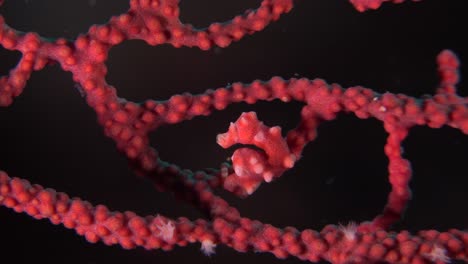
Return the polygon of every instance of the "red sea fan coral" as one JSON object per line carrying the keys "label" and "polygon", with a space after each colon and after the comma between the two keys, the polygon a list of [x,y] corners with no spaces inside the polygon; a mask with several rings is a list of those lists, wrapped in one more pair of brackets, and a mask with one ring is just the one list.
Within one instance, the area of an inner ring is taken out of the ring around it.
{"label": "red sea fan coral", "polygon": [[[53,229],[69,237],[50,239],[64,245],[60,253],[51,253],[38,242],[31,246],[19,246],[17,240],[52,237],[50,229],[41,233],[39,225],[51,225],[42,221],[32,224],[32,236],[21,217],[4,210],[8,248],[29,252],[14,255],[19,263],[33,258],[55,262],[74,254],[65,248],[86,252],[72,257],[72,262],[115,262],[120,263],[153,261],[195,261],[189,248],[175,249],[176,255],[159,251],[143,252],[139,248],[171,250],[176,246],[196,247],[197,257],[201,257],[200,246],[215,259],[234,253],[229,247],[238,251],[274,253],[228,257],[227,261],[265,261],[292,256],[311,261],[322,259],[335,263],[371,261],[414,263],[453,259],[466,260],[466,213],[459,201],[466,200],[465,182],[456,175],[467,154],[463,147],[467,128],[462,83],[458,83],[458,59],[449,51],[441,52],[436,63],[432,59],[444,49],[454,50],[464,62],[465,45],[456,37],[462,21],[458,6],[437,1],[407,2],[398,6],[387,4],[376,11],[357,13],[348,2],[302,1],[293,10],[291,1],[263,1],[260,8],[225,24],[214,24],[199,32],[187,25],[180,27],[176,20],[189,21],[199,28],[234,15],[198,22],[195,17],[207,18],[206,11],[219,16],[228,4],[192,6],[186,1],[129,1],[131,10],[113,12],[109,25],[78,29],[75,33],[36,28],[36,24],[25,28],[18,20],[28,21],[13,10],[22,3],[8,1],[4,4],[5,18],[1,39],[6,59],[17,50],[23,53],[17,68],[7,60],[0,95],[2,108],[2,154],[0,166],[11,175],[25,177],[30,181],[78,196],[88,202],[1,174],[1,203],[6,206],[72,229],[96,245],[81,244],[84,240],[58,227]],[[153,182],[159,191],[168,191],[200,211],[192,211],[166,194],[154,194],[147,182]],[[347,225],[351,220],[358,223],[355,238],[351,241],[337,224]],[[89,2],[89,11],[71,13],[89,14],[101,8],[110,11],[111,3]],[[385,1],[353,1],[357,9],[376,8]],[[38,31],[42,37],[66,37],[61,39],[40,38],[36,35],[16,33],[9,26],[25,32]],[[54,16],[52,11],[40,10],[37,3],[28,3],[37,14]],[[418,128],[438,133],[436,138],[420,135]],[[219,190],[224,189],[247,199],[243,201]],[[127,252],[104,244],[138,249]],[[216,135],[227,133],[217,138],[226,151],[216,145]],[[406,208],[404,219],[392,226]],[[51,17],[52,24],[68,24]],[[200,49],[175,48],[170,47],[195,46]],[[436,65],[442,81],[435,79]],[[199,171],[194,173],[169,163]],[[90,22],[86,25],[101,24],[106,20]],[[128,159],[131,170],[125,165],[124,156]],[[350,87],[358,84],[374,88]],[[50,84],[36,83],[43,78]],[[147,179],[130,178],[135,174]],[[21,13],[29,15],[24,5]],[[116,146],[122,155],[113,152]],[[174,227],[172,240],[168,235]]]}

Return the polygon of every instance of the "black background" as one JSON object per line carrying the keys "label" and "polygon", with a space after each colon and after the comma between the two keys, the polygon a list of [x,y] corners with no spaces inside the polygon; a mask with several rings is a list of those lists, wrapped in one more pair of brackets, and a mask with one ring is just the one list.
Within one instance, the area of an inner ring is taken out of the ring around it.
{"label": "black background", "polygon": [[[274,76],[320,78],[346,86],[361,85],[383,92],[387,91],[415,96],[433,93],[438,82],[435,59],[440,51],[448,48],[458,54],[462,64],[459,94],[468,96],[467,67],[462,67],[468,60],[468,47],[466,41],[466,14],[462,0],[425,0],[418,3],[388,4],[379,10],[359,13],[345,0],[297,1],[294,9],[263,31],[247,37],[227,48],[204,51],[187,48],[176,49],[169,45],[152,47],[141,41],[127,41],[113,48],[106,63],[109,69],[106,81],[116,87],[120,97],[139,102],[146,99],[167,100],[171,95],[186,92],[197,93],[238,81],[249,83],[256,79],[267,80]],[[105,204],[113,210],[131,210],[143,215],[158,213],[172,217],[184,216],[194,219],[202,216],[191,206],[176,201],[170,194],[157,192],[148,182],[136,177],[128,167],[124,156],[117,152],[113,141],[104,136],[92,110],[74,87],[71,75],[55,65],[33,74],[22,95],[9,108],[0,108],[0,168],[8,173],[98,204]],[[276,182],[262,185],[250,198],[242,200],[220,191],[223,196],[240,210],[242,215],[281,227],[290,226],[319,229],[325,225],[370,220],[383,209],[389,189],[387,178],[387,160],[383,152],[386,135],[380,122],[374,119],[362,120],[347,114],[341,114],[336,121],[324,123],[319,127],[319,138],[306,147],[301,161]],[[159,250],[147,251],[143,249],[124,250],[119,246],[107,247],[101,243],[90,244],[72,230],[53,225],[47,220],[37,220],[6,208],[0,208],[1,259],[12,257],[15,263],[41,262],[46,263],[303,263],[296,258],[276,259],[272,254],[240,253],[224,246],[218,246],[216,254],[209,258],[203,255],[196,244],[166,252]],[[414,175],[411,185],[414,195],[404,219],[392,229],[400,230],[467,228],[467,177],[468,139],[459,131],[451,128],[433,129],[415,126],[404,143],[405,155],[412,163]],[[151,142],[165,159],[186,168],[197,169],[216,166],[231,154],[215,144],[216,134],[225,132],[230,122],[235,120],[241,112],[255,110],[266,125],[281,125],[286,132],[297,124],[301,105],[297,103],[284,104],[274,101],[254,105],[238,104],[210,116],[159,129],[151,134]],[[128,1],[93,0],[8,0],[0,10],[8,25],[20,31],[35,31],[46,37],[61,37],[74,38],[93,24],[105,23],[112,15],[117,15],[128,9]],[[202,28],[216,21],[225,21],[249,8],[257,8],[261,0],[184,0],[181,4],[181,21]],[[7,74],[20,58],[20,54],[0,48],[0,75]]]}

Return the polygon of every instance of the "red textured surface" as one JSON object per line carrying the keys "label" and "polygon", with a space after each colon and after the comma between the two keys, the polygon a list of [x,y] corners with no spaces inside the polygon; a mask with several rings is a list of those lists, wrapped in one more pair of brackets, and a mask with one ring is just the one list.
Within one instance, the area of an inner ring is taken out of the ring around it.
{"label": "red textured surface", "polygon": [[[278,19],[280,14],[293,8],[290,1],[265,1],[259,10],[235,19],[229,24],[212,24],[204,33],[178,23],[178,10],[175,2],[131,1],[131,12],[111,18],[109,25],[92,26],[87,35],[82,35],[72,42],[60,38],[51,42],[32,33],[19,33],[4,26],[1,43],[4,48],[18,50],[24,54],[20,62],[7,78],[3,77],[0,93],[0,101],[3,106],[11,105],[14,98],[20,96],[32,71],[40,70],[52,61],[57,61],[64,70],[72,73],[74,81],[79,83],[87,102],[95,111],[106,135],[115,141],[118,149],[126,155],[137,174],[149,178],[162,190],[173,191],[208,215],[209,220],[167,219],[162,216],[141,217],[131,212],[112,212],[102,206],[94,207],[88,203],[48,189],[2,174],[0,191],[3,205],[39,218],[48,218],[55,224],[61,223],[68,228],[73,228],[91,242],[102,240],[106,245],[119,244],[126,249],[136,247],[172,249],[175,245],[184,246],[188,243],[209,241],[230,246],[239,251],[253,250],[270,252],[280,259],[290,255],[315,262],[320,258],[335,263],[363,261],[386,261],[394,263],[426,263],[435,248],[447,249],[447,257],[467,260],[467,233],[456,229],[442,233],[430,230],[411,235],[405,231],[398,233],[383,231],[400,218],[411,195],[408,184],[411,177],[410,163],[402,156],[401,142],[406,138],[409,129],[417,125],[439,128],[446,125],[468,134],[467,99],[456,94],[458,59],[449,51],[442,51],[437,60],[441,82],[435,96],[419,98],[386,92],[380,93],[361,87],[342,88],[319,79],[283,79],[277,76],[266,82],[255,81],[250,84],[237,83],[196,95],[185,94],[172,96],[168,101],[147,100],[139,105],[117,97],[116,90],[106,82],[106,61],[111,47],[127,39],[142,39],[151,45],[169,43],[176,47],[194,46],[204,50],[215,46],[225,47],[247,34],[262,30],[272,20]],[[381,121],[388,136],[384,149],[389,160],[388,173],[392,188],[384,211],[371,222],[361,223],[355,240],[349,241],[340,227],[328,225],[319,233],[308,229],[301,231],[294,228],[279,229],[247,218],[240,217],[239,212],[213,193],[213,189],[223,187],[241,196],[253,193],[258,183],[280,177],[301,156],[304,146],[316,138],[316,130],[319,124],[333,120],[339,112],[353,113],[359,118],[365,119],[371,117]],[[299,127],[288,131],[283,141],[274,130],[259,126],[253,116],[230,129],[228,135],[233,143],[256,145],[260,150],[242,148],[233,153],[233,167],[224,163],[220,169],[194,172],[183,170],[158,159],[158,154],[149,145],[148,133],[167,124],[174,124],[226,108],[230,103],[245,102],[252,104],[260,100],[275,100],[304,102]],[[161,223],[174,221],[175,235],[171,241],[160,237]],[[252,163],[251,158],[262,162],[264,169],[271,171],[272,176],[258,175],[255,168],[248,168],[242,163]],[[259,131],[264,132],[260,138],[267,144],[251,143]]]}

